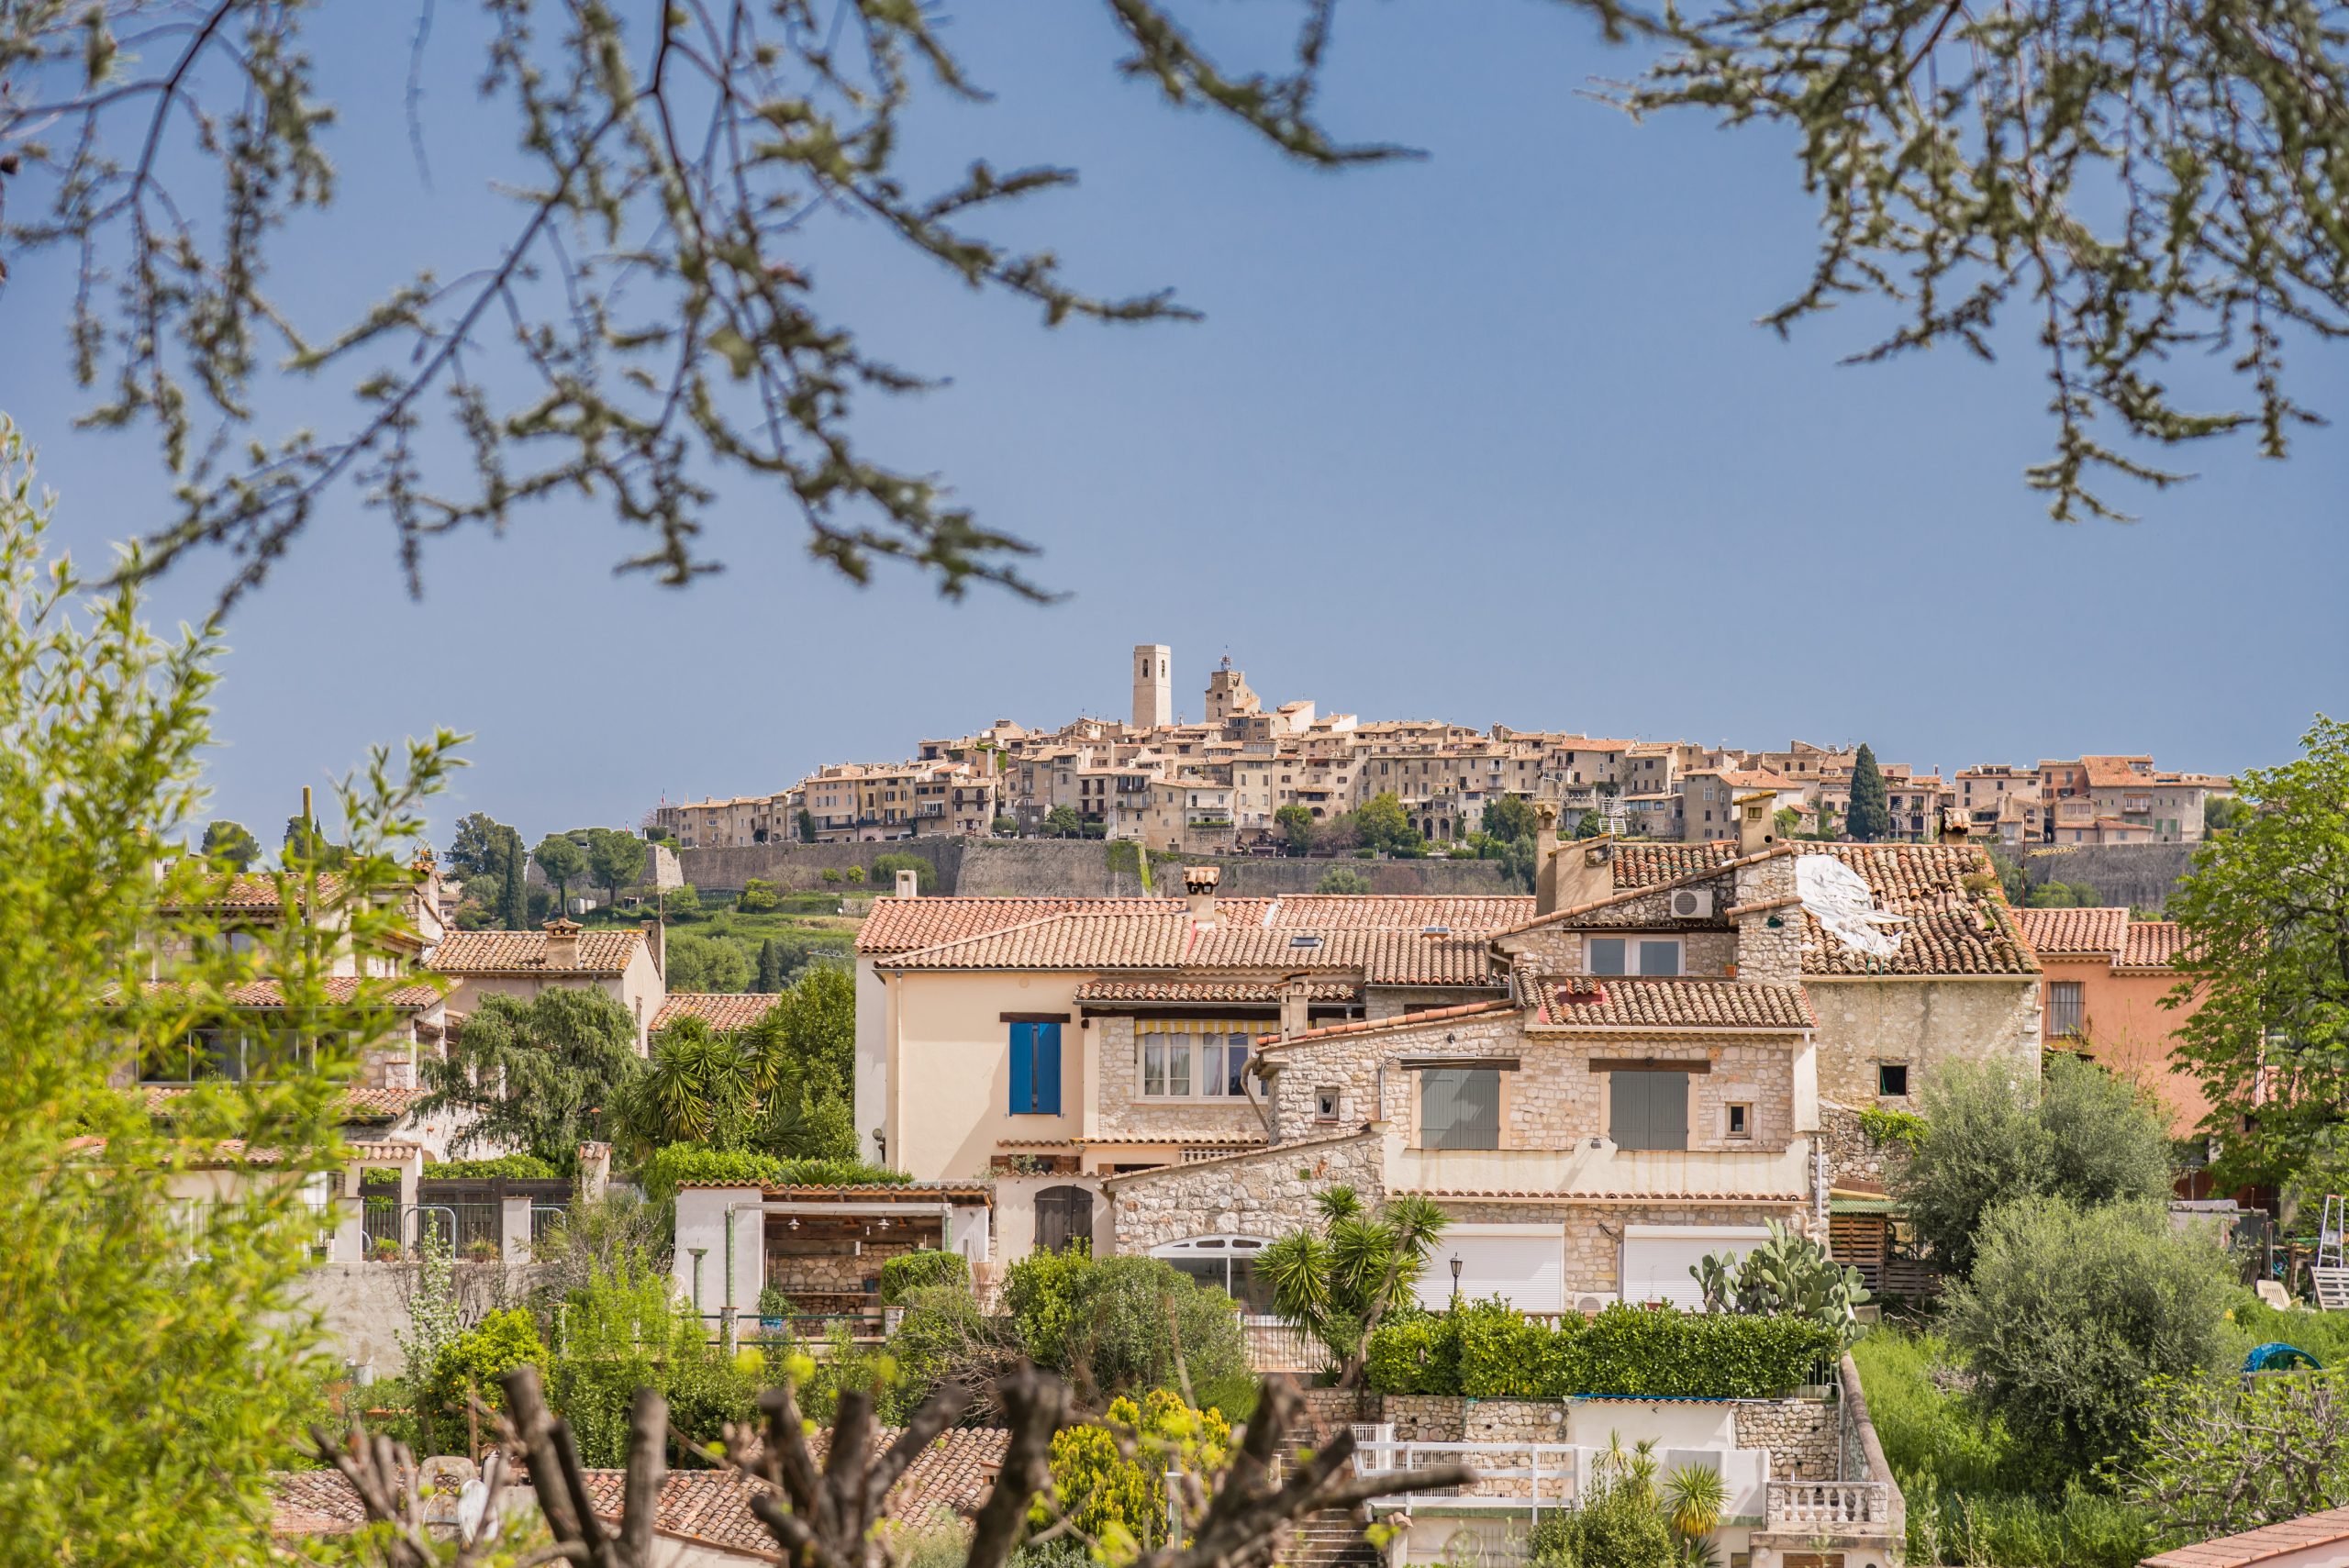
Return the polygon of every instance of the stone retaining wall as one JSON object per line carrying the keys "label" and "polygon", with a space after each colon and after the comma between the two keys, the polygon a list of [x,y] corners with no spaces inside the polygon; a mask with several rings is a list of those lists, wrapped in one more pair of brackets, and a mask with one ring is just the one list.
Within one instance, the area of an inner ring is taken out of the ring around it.
{"label": "stone retaining wall", "polygon": [[1367,1207],[1384,1201],[1383,1136],[1376,1132],[1364,1132],[1320,1142],[1305,1141],[1256,1153],[1167,1167],[1108,1181],[1105,1185],[1112,1208],[1118,1252],[1145,1252],[1161,1244],[1204,1235],[1236,1234],[1278,1237],[1304,1227],[1316,1217],[1315,1195],[1333,1185],[1350,1185]]}

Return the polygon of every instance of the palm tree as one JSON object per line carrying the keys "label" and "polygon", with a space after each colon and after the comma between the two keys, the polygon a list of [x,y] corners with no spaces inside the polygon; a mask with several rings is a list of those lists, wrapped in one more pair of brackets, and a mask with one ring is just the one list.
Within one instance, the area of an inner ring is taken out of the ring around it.
{"label": "palm tree", "polygon": [[1353,1387],[1365,1364],[1371,1336],[1388,1309],[1420,1277],[1428,1253],[1448,1219],[1431,1199],[1407,1195],[1391,1199],[1375,1216],[1366,1212],[1353,1188],[1337,1185],[1316,1195],[1325,1233],[1304,1229],[1276,1240],[1258,1256],[1257,1270],[1273,1286],[1275,1309],[1320,1340],[1341,1369],[1338,1387]]}
{"label": "palm tree", "polygon": [[1726,1507],[1727,1493],[1725,1479],[1720,1470],[1707,1466],[1686,1465],[1674,1470],[1667,1478],[1663,1499],[1666,1520],[1679,1545],[1682,1562],[1695,1568],[1713,1562],[1718,1558],[1709,1538],[1720,1523]]}
{"label": "palm tree", "polygon": [[648,1067],[629,1090],[621,1118],[630,1138],[646,1148],[686,1141],[727,1148],[738,1143],[757,1106],[752,1063],[736,1040],[713,1032],[705,1020],[687,1017],[662,1032],[655,1041]]}

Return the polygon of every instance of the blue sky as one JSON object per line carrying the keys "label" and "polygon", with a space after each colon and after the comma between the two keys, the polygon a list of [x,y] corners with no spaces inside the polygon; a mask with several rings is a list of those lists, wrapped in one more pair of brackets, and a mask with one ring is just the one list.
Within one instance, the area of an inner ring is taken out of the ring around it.
{"label": "blue sky", "polygon": [[[730,570],[680,592],[610,572],[638,544],[589,505],[565,503],[431,550],[421,605],[405,596],[387,525],[344,493],[232,626],[212,773],[217,809],[273,837],[299,795],[382,741],[444,724],[478,737],[440,820],[484,808],[526,831],[634,819],[659,798],[774,790],[822,762],[905,755],[918,737],[1123,710],[1130,645],[1172,643],[1186,711],[1226,650],[1268,701],[1309,696],[1329,710],[1760,745],[1869,739],[1886,758],[1943,767],[2093,751],[2153,751],[2164,764],[2233,770],[2285,757],[2313,711],[2349,695],[2343,450],[2330,429],[2307,433],[2290,464],[2260,463],[2243,445],[2188,454],[2199,480],[2165,495],[2126,495],[2143,522],[2057,527],[2020,473],[2047,450],[2046,388],[2022,331],[1998,366],[1944,353],[1888,366],[1838,368],[1882,318],[1856,311],[1778,338],[1751,324],[1806,276],[1814,226],[1784,137],[1678,119],[1635,127],[1579,90],[1635,62],[1561,6],[1404,3],[1344,11],[1324,109],[1341,132],[1425,147],[1426,161],[1321,174],[1115,77],[1116,39],[1098,0],[964,8],[954,37],[995,102],[923,115],[914,155],[941,174],[962,154],[1076,164],[1085,181],[993,225],[993,233],[1058,250],[1076,279],[1112,293],[1173,284],[1202,324],[1045,329],[1018,303],[975,297],[930,266],[852,231],[810,242],[819,300],[885,357],[953,381],[930,397],[873,408],[863,428],[880,455],[943,473],[984,518],[1042,546],[1035,574],[1071,596],[1045,608],[981,591],[958,606],[900,572],[861,592],[806,562],[795,515],[771,497],[731,484],[709,543]],[[348,113],[332,143],[345,179],[337,219],[295,229],[280,281],[316,326],[396,282],[394,258],[462,266],[501,214],[480,172],[505,124],[472,105],[473,43],[444,5],[427,80],[432,186],[419,182],[398,119],[406,46],[402,7],[345,8],[317,47]],[[38,442],[65,542],[86,556],[160,518],[165,487],[146,437],[75,432],[55,265],[30,264],[0,297],[0,404]],[[2304,349],[2305,396],[2349,409],[2349,356]],[[221,563],[198,559],[160,593],[164,616],[206,604]]]}

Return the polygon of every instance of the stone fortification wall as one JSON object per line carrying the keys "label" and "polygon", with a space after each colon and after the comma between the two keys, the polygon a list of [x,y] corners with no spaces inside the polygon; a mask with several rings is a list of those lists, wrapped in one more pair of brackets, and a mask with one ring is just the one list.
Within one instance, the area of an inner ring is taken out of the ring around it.
{"label": "stone fortification wall", "polygon": [[2190,867],[2197,844],[2041,846],[2029,849],[2023,855],[2024,877],[2030,886],[2040,886],[2054,881],[2097,888],[2103,904],[2158,911]]}
{"label": "stone fortification wall", "polygon": [[[679,851],[676,859],[684,880],[702,889],[738,890],[753,876],[791,891],[841,891],[840,884],[822,883],[823,871],[870,866],[882,854],[912,853],[930,859],[941,873],[935,892],[970,896],[1134,896],[1143,892],[1138,873],[1110,870],[1107,845],[1100,840],[983,840],[933,837],[877,842],[771,845]],[[1504,882],[1497,862],[1453,861],[1291,860],[1262,857],[1196,857],[1224,868],[1220,892],[1240,897],[1309,894],[1333,867],[1343,866],[1362,877],[1373,893],[1400,895],[1500,895],[1523,891]],[[1154,892],[1180,896],[1179,862],[1153,862]]]}

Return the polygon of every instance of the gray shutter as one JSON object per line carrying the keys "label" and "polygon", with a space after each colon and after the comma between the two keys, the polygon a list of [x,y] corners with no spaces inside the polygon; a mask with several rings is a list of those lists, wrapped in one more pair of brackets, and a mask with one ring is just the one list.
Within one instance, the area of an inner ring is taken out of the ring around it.
{"label": "gray shutter", "polygon": [[1446,1069],[1421,1072],[1419,1146],[1424,1149],[1438,1150],[1449,1147],[1457,1114],[1456,1073]]}
{"label": "gray shutter", "polygon": [[1652,1080],[1649,1106],[1649,1148],[1663,1150],[1685,1150],[1688,1147],[1687,1109],[1688,1073],[1656,1073],[1640,1074]]}
{"label": "gray shutter", "polygon": [[1648,1148],[1648,1080],[1652,1075],[1644,1073],[1618,1071],[1609,1074],[1610,1138],[1620,1148],[1633,1150]]}
{"label": "gray shutter", "polygon": [[1498,1105],[1499,1072],[1491,1068],[1460,1072],[1455,1095],[1455,1115],[1450,1148],[1496,1151],[1498,1146]]}

